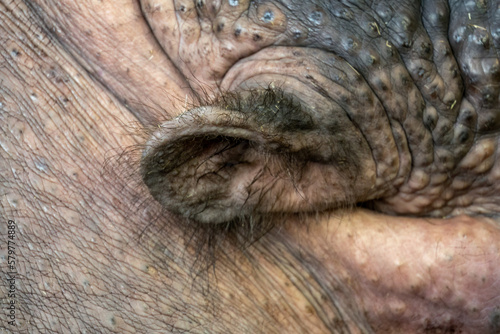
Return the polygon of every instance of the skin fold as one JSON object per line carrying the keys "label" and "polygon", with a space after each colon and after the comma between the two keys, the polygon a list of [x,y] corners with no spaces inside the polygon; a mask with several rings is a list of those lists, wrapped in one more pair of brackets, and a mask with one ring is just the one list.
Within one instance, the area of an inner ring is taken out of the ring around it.
{"label": "skin fold", "polygon": [[[299,2],[197,1],[13,1],[0,1],[0,206],[2,330],[42,333],[500,333],[500,242],[499,207],[500,163],[498,157],[500,120],[499,97],[500,4],[496,1],[383,1],[368,4],[362,1]],[[15,221],[15,269],[8,267],[8,250],[9,220]],[[11,271],[16,273],[15,296],[9,295]],[[15,300],[15,322],[10,324],[8,304]]]}

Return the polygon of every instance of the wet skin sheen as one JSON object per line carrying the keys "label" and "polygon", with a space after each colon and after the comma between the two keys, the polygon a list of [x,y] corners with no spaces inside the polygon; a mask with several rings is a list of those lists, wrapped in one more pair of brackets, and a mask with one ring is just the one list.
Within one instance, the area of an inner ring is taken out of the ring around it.
{"label": "wet skin sheen", "polygon": [[[500,1],[294,1],[200,0],[4,1],[0,1],[0,206],[2,329],[43,333],[500,333]],[[15,229],[15,265],[9,268],[8,232]],[[9,280],[12,270],[17,271],[14,288]],[[12,300],[16,307],[14,322],[10,317]]]}

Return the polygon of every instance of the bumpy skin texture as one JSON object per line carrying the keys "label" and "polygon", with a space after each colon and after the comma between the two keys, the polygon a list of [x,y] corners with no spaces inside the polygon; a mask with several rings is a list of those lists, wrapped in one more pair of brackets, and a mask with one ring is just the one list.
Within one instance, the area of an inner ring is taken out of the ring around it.
{"label": "bumpy skin texture", "polygon": [[[221,145],[227,152],[227,136],[237,141],[249,139],[237,133],[242,120],[229,120],[232,113],[236,119],[243,109],[249,115],[265,115],[273,121],[264,123],[268,129],[250,119],[244,121],[248,127],[280,148],[274,150],[311,163],[304,167],[291,166],[292,170],[303,169],[301,175],[290,180],[287,188],[281,181],[267,188],[254,180],[259,179],[266,184],[274,183],[265,171],[272,162],[245,174],[225,167],[226,160],[217,153],[210,153],[220,161],[206,167],[211,158],[203,155],[193,159],[184,156],[187,166],[178,166],[180,154],[173,154],[172,162],[162,157],[144,162],[143,173],[156,198],[170,209],[192,218],[204,215],[204,220],[226,219],[253,211],[313,211],[372,200],[372,206],[382,212],[440,217],[462,213],[498,215],[500,168],[496,158],[500,125],[500,65],[498,57],[498,18],[500,11],[496,2],[403,1],[396,4],[389,1],[371,4],[340,2],[323,3],[286,1],[281,3],[255,2],[210,2],[201,1],[142,2],[142,8],[164,51],[187,78],[196,93],[246,90],[271,83],[301,101],[305,120],[311,118],[308,128],[287,126],[288,137],[278,138],[284,131],[279,129],[284,107],[258,109],[251,106],[263,103],[247,103],[250,107],[234,106],[224,100],[218,113],[226,124],[213,131],[224,135]],[[174,125],[165,124],[149,145],[161,145],[163,141],[176,142]],[[175,179],[181,169],[189,170],[191,166],[204,166],[183,174],[186,180],[192,179],[193,186],[164,182],[172,171]],[[210,131],[194,131],[188,139],[201,146]],[[254,142],[255,146],[263,151],[261,160],[272,159],[273,151],[260,142]],[[231,169],[236,161],[254,167],[254,159],[232,155]],[[269,208],[267,195],[287,199]],[[296,153],[302,149],[323,157],[319,160]],[[325,197],[316,198],[309,190],[309,186],[319,190]],[[348,165],[352,173],[344,176],[341,164]],[[185,142],[190,134],[183,133],[178,140]],[[220,178],[230,179],[233,184],[221,183]],[[314,183],[314,179],[321,180],[325,189]],[[319,139],[314,143],[307,134]],[[226,135],[221,127],[230,129]],[[182,143],[177,150],[183,152]]]}
{"label": "bumpy skin texture", "polygon": [[[0,1],[0,209],[2,243],[7,239],[7,219],[16,221],[16,297],[8,297],[7,285],[0,285],[2,300],[16,299],[16,328],[6,322],[7,314],[1,314],[2,326],[11,332],[26,327],[29,332],[174,333],[494,333],[500,332],[500,229],[497,216],[500,169],[498,160],[500,11],[498,1],[409,1],[366,3],[362,1],[253,1],[131,1],[96,2]],[[1,247],[2,282],[6,282],[8,251]],[[242,238],[251,237],[252,245],[242,249]],[[354,207],[361,200],[373,210]],[[273,187],[261,189],[270,177]]]}

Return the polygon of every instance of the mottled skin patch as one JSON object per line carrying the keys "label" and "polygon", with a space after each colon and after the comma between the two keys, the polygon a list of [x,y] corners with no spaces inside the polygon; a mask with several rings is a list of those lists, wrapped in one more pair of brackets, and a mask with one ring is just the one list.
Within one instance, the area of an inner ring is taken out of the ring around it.
{"label": "mottled skin patch", "polygon": [[[370,200],[369,207],[385,213],[441,217],[463,213],[497,215],[499,197],[498,132],[500,128],[500,68],[495,18],[499,11],[494,1],[482,4],[439,1],[388,1],[367,6],[354,3],[285,1],[273,4],[261,1],[240,2],[235,6],[225,2],[205,2],[203,9],[186,0],[164,1],[161,9],[146,17],[164,51],[185,76],[193,89],[201,97],[197,103],[205,105],[228,91],[242,91],[259,88],[271,83],[297,98],[321,124],[347,116],[369,145],[373,159],[358,162],[362,165],[376,163],[375,185],[362,196],[346,196],[355,203]],[[332,193],[330,204],[323,202],[322,207],[334,208],[337,201]],[[373,182],[360,176],[355,179],[361,184]],[[153,3],[142,1],[146,13]],[[316,203],[315,198],[305,198],[306,202]],[[259,115],[271,115],[270,111],[261,111]],[[348,150],[361,150],[351,145]],[[177,9],[174,20],[171,12]],[[295,38],[300,31],[301,39]]]}

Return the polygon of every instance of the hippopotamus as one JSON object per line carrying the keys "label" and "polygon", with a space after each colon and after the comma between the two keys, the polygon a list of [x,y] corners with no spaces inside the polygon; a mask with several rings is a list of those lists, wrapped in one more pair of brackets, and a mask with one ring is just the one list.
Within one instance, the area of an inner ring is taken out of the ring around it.
{"label": "hippopotamus", "polygon": [[500,333],[500,0],[384,0],[374,1],[352,0],[108,0],[104,1],[2,0],[0,4],[0,144],[2,304],[1,327],[8,332],[53,333]]}

